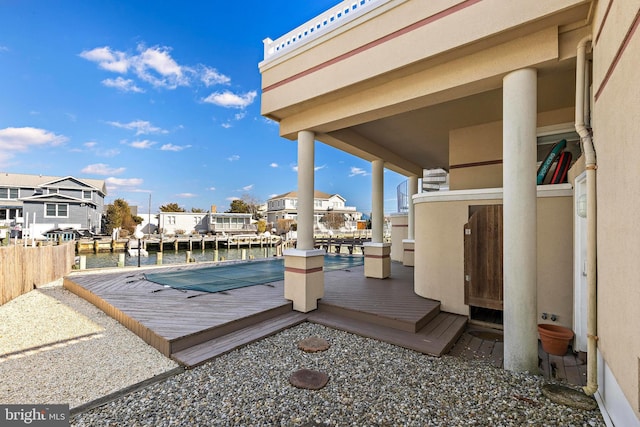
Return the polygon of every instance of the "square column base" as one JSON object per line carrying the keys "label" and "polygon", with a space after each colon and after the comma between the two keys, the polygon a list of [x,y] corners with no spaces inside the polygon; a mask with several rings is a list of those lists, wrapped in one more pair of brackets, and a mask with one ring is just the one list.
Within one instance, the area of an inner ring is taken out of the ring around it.
{"label": "square column base", "polygon": [[292,301],[294,310],[305,313],[317,309],[317,300],[324,296],[324,273],[323,268],[325,251],[321,249],[306,250],[291,249],[284,251],[284,263],[285,267],[284,280],[284,298]]}
{"label": "square column base", "polygon": [[390,252],[391,254],[391,244],[387,243],[375,243],[367,242],[363,244],[365,256],[364,269],[365,277],[384,279],[390,277],[391,263]]}
{"label": "square column base", "polygon": [[414,257],[415,240],[411,239],[405,239],[402,241],[403,245],[403,265],[406,266],[411,266],[411,267],[415,266],[415,255]]}

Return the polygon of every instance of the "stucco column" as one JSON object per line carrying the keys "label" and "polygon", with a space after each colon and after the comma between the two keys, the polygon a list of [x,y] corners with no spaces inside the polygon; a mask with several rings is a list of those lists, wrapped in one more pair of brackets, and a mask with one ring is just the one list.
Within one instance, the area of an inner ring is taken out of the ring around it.
{"label": "stucco column", "polygon": [[314,249],[314,240],[313,236],[314,222],[314,155],[315,133],[308,131],[301,131],[298,135],[298,180],[297,203],[297,248],[304,250]]}
{"label": "stucco column", "polygon": [[284,297],[292,301],[294,310],[308,312],[317,309],[317,300],[324,296],[324,275],[323,271],[324,253],[323,249],[314,249],[314,155],[315,133],[308,131],[301,131],[298,135],[298,171],[297,238],[296,249],[291,249],[284,251],[285,261],[285,272]]}
{"label": "stucco column", "polygon": [[380,159],[372,161],[372,215],[371,219],[372,227],[372,242],[364,244],[365,254],[365,277],[382,278],[390,277],[390,244],[385,244],[383,240],[384,234],[384,161]]}
{"label": "stucco column", "polygon": [[503,185],[504,189],[503,224],[504,257],[503,262],[504,284],[504,365],[505,369],[518,372],[524,371],[537,372],[538,366],[537,309],[537,269],[536,208],[537,204],[536,189],[536,130],[537,108],[537,72],[533,69],[521,69],[506,75],[503,80]]}
{"label": "stucco column", "polygon": [[418,177],[415,175],[411,175],[408,180],[408,189],[407,193],[408,201],[408,224],[407,239],[403,240],[403,265],[408,266],[414,266],[415,264],[414,250],[415,246],[415,210],[413,202],[413,197],[418,191]]}

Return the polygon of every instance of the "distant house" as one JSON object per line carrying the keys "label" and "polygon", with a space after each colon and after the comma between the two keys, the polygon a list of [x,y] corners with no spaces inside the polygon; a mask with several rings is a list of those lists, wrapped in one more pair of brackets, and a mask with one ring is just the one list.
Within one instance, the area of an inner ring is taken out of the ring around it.
{"label": "distant house", "polygon": [[63,228],[86,229],[93,232],[98,232],[101,226],[106,188],[104,180],[77,178],[70,176],[62,177],[24,174],[2,173],[0,177],[0,225],[13,227],[18,226],[32,230],[36,235],[54,228]]}
{"label": "distant house", "polygon": [[251,222],[251,214],[247,213],[220,213],[216,212],[208,213],[176,212],[160,212],[158,215],[158,226],[163,234],[204,234],[208,233],[227,234],[252,233],[256,231],[256,227]]}
{"label": "distant house", "polygon": [[[317,190],[314,193],[314,222],[316,230],[322,232],[328,230],[321,220],[326,213],[335,213],[344,215],[345,222],[342,231],[351,231],[357,229],[357,223],[362,217],[362,213],[356,211],[356,207],[346,206],[346,199],[338,194],[331,195]],[[297,192],[293,191],[270,198],[267,202],[267,222],[276,225],[278,220],[297,220],[297,203],[298,201]]]}

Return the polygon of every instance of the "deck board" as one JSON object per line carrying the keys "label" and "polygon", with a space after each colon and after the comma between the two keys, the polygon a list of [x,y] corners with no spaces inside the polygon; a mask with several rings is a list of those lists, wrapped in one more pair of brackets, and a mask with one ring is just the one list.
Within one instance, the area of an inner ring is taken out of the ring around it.
{"label": "deck board", "polygon": [[359,333],[429,354],[440,355],[449,350],[464,329],[465,317],[441,313],[439,302],[420,297],[413,292],[413,269],[392,262],[391,278],[385,279],[364,278],[364,266],[358,266],[343,270],[325,272],[325,295],[319,302],[319,308],[315,313],[303,314],[293,312],[291,302],[284,299],[284,285],[283,281],[213,293],[169,288],[144,280],[144,271],[164,272],[206,267],[202,264],[119,270],[107,272],[84,272],[74,273],[65,278],[65,286],[103,310],[168,357],[174,356],[187,366],[197,365],[215,356],[271,333],[289,322],[291,318],[309,320],[320,314],[325,324]]}
{"label": "deck board", "polygon": [[[472,360],[484,359],[497,368],[504,368],[504,343],[500,340],[478,338],[470,334],[479,331],[490,332],[498,335],[502,334],[502,330],[490,329],[473,325],[469,325],[448,354],[452,356]],[[563,356],[550,355],[544,351],[539,341],[538,346],[539,373],[545,378],[580,386],[586,386],[586,364],[579,354],[575,354],[570,350]]]}
{"label": "deck board", "polygon": [[289,312],[269,319],[214,339],[199,344],[178,352],[171,355],[174,360],[190,369],[204,363],[209,360],[273,334],[303,322],[307,319],[307,315],[302,313]]}

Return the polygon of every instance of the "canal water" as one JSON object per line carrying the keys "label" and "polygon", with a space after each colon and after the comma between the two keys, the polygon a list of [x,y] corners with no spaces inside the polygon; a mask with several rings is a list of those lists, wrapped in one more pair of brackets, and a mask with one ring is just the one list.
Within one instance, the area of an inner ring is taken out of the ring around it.
{"label": "canal water", "polygon": [[[109,253],[92,253],[82,254],[86,259],[86,269],[117,267],[120,253]],[[162,265],[172,265],[186,263],[186,250],[172,251],[165,250],[162,254]],[[254,259],[274,257],[276,250],[274,247],[257,248],[245,249],[247,259]],[[191,252],[191,257],[197,263],[214,261],[214,249],[196,249]],[[218,260],[241,260],[243,249],[225,248],[218,249]],[[148,257],[140,256],[140,265],[157,265],[157,252],[149,252]],[[129,256],[125,251],[125,266],[137,266],[138,260],[137,256]]]}

